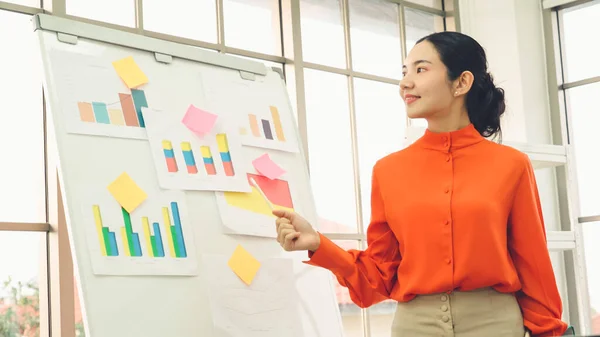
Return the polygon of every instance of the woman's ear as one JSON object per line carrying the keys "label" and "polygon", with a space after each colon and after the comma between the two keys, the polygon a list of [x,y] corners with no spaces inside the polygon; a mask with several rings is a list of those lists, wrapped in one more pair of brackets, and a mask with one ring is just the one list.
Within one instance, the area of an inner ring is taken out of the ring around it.
{"label": "woman's ear", "polygon": [[474,78],[473,74],[469,71],[464,71],[455,81],[455,96],[464,95],[468,93],[471,88],[473,84]]}

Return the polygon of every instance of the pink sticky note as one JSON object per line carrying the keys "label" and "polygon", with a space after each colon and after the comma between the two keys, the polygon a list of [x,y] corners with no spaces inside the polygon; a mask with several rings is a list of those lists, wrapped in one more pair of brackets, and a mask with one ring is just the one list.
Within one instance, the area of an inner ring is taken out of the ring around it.
{"label": "pink sticky note", "polygon": [[255,169],[262,175],[272,180],[276,179],[285,173],[285,170],[284,170],[274,162],[271,159],[267,153],[255,159],[252,163]]}
{"label": "pink sticky note", "polygon": [[191,104],[182,120],[182,122],[188,129],[202,137],[211,130],[215,124],[217,117],[217,115],[208,112],[198,108]]}

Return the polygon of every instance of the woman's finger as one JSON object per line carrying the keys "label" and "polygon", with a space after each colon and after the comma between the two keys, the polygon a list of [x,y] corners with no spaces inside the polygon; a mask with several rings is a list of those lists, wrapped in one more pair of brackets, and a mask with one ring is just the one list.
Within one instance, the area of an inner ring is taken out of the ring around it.
{"label": "woman's finger", "polygon": [[294,245],[294,240],[295,240],[299,237],[301,233],[299,232],[294,231],[294,232],[289,233],[284,237],[284,241],[283,248],[287,251],[293,250],[292,249]]}
{"label": "woman's finger", "polygon": [[285,236],[283,233],[290,230],[295,231],[292,225],[288,223],[283,223],[279,225],[277,233],[278,233],[277,237],[277,241],[281,244],[283,244],[283,243]]}

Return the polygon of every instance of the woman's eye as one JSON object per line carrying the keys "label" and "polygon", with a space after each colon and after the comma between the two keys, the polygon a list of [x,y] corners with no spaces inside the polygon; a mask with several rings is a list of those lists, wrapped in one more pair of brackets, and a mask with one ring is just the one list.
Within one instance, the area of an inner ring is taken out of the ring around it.
{"label": "woman's eye", "polygon": [[421,73],[419,72],[426,70],[423,68],[417,68],[417,73]]}

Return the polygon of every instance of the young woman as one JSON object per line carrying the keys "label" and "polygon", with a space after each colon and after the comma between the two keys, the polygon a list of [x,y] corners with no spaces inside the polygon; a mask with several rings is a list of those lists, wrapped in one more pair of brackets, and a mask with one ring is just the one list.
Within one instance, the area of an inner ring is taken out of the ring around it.
{"label": "young woman", "polygon": [[318,232],[299,214],[275,210],[278,241],[286,251],[309,250],[309,264],[326,268],[334,273],[340,284],[348,288],[353,301],[360,307],[367,307],[386,299],[395,299],[398,303],[391,336],[522,337],[527,331],[533,336],[562,336],[568,326],[561,319],[562,307],[546,243],[544,223],[534,173],[528,157],[515,149],[487,140],[501,131],[500,118],[505,109],[504,91],[494,85],[492,77],[488,72],[485,51],[475,40],[460,33],[444,32],[430,35],[419,40],[406,59],[400,89],[409,118],[425,118],[428,123],[427,133],[409,147],[380,159],[373,168],[370,224],[367,231],[368,248],[364,251],[342,249]]}

